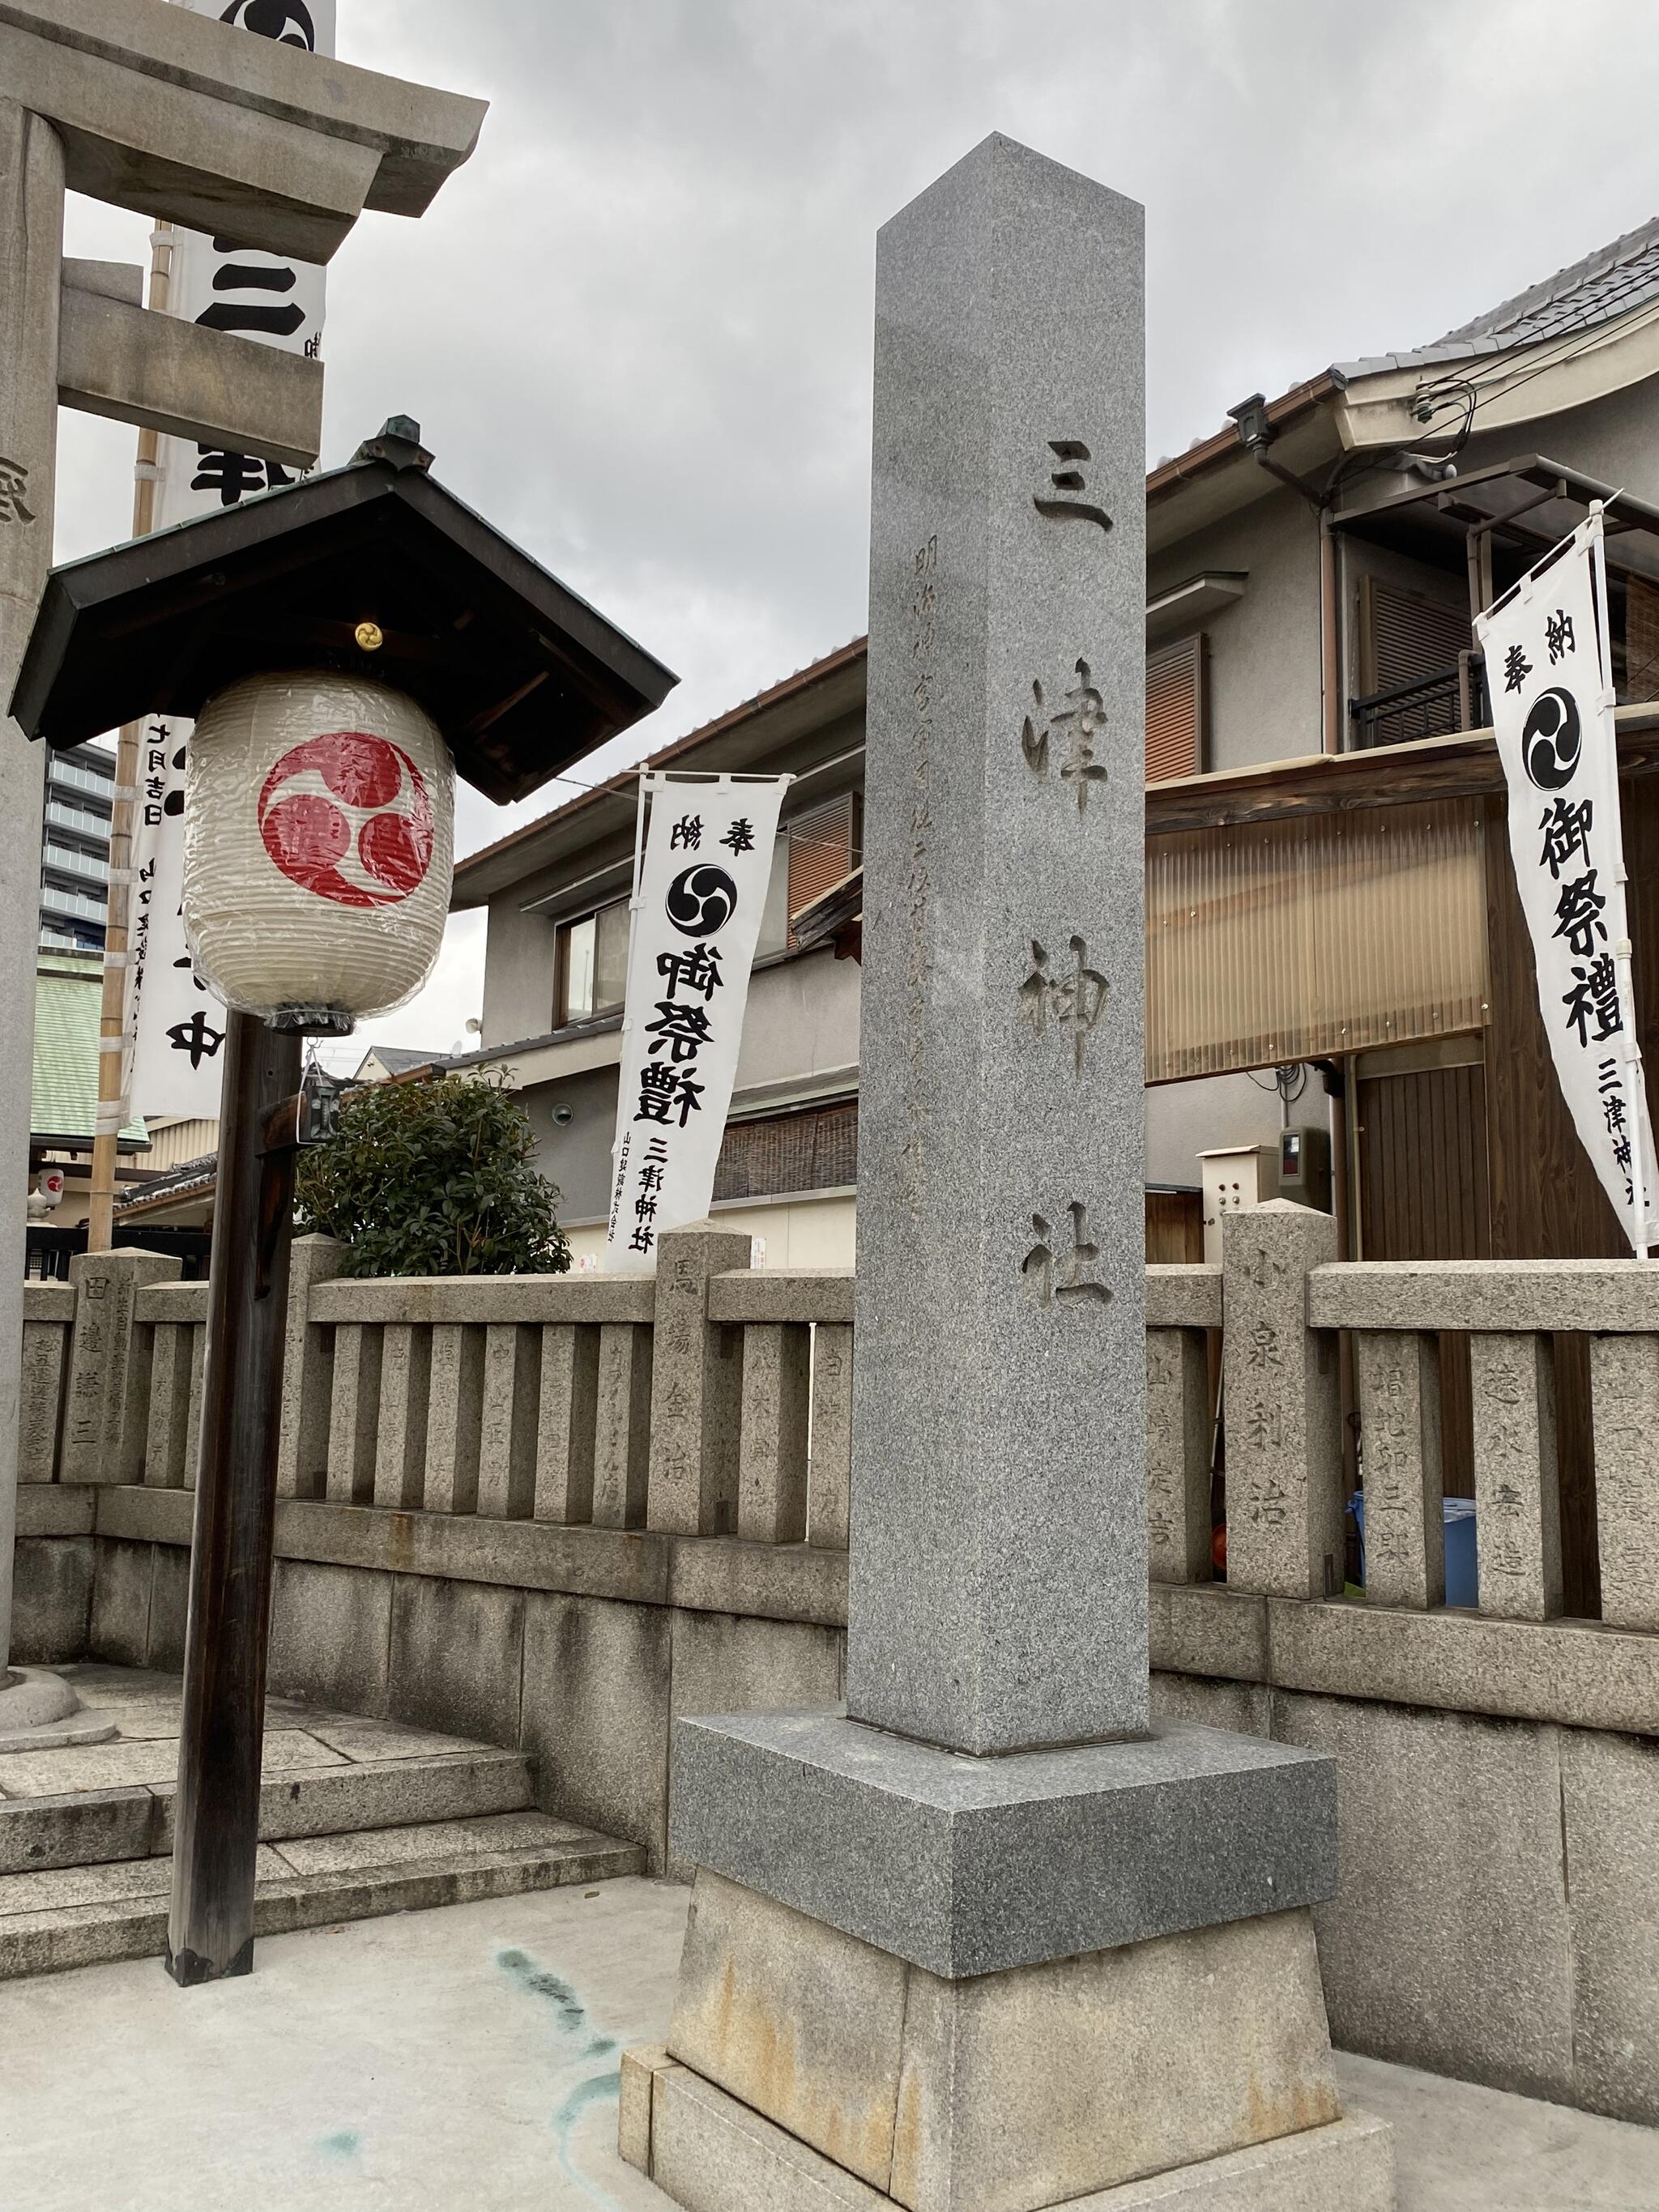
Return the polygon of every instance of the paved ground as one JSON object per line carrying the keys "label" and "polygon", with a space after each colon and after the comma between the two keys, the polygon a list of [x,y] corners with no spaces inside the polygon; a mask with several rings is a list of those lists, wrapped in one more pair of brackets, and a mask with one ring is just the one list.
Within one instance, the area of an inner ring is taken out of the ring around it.
{"label": "paved ground", "polygon": [[[10,1753],[0,1759],[0,1800],[50,1796],[137,1785],[170,1795],[177,1777],[183,1680],[176,1674],[90,1663],[56,1669],[75,1686],[86,1707],[104,1712],[118,1729],[116,1738],[100,1744]],[[479,1747],[461,1739],[273,1698],[267,1701],[263,1765],[265,1775],[304,1773],[393,1759],[474,1751]]]}
{"label": "paved ground", "polygon": [[[670,2008],[687,1893],[673,1885],[626,1880],[267,1939],[251,1978],[185,1993],[176,1990],[154,1960],[99,1966],[0,1987],[0,2204],[8,2212],[217,2212],[242,2204],[265,2212],[645,2212],[668,2201],[615,2156],[615,2067],[621,2045],[662,2038]],[[1340,2061],[1346,2095],[1397,2124],[1401,2212],[1659,2212],[1659,2134],[1369,2061]]]}

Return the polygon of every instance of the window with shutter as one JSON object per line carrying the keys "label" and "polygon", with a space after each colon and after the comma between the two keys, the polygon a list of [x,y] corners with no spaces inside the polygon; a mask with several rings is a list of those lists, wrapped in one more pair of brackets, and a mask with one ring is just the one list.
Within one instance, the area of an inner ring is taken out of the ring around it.
{"label": "window with shutter", "polygon": [[1621,703],[1644,702],[1659,697],[1659,589],[1633,574],[1626,578],[1623,683],[1618,694]]}
{"label": "window with shutter", "polygon": [[1435,600],[1367,575],[1364,581],[1365,689],[1369,693],[1385,692],[1455,670],[1460,653],[1469,650],[1472,640],[1468,614],[1462,605]]}
{"label": "window with shutter", "polygon": [[792,919],[845,877],[860,862],[861,838],[858,793],[848,793],[793,817],[787,825],[788,855],[788,913]]}
{"label": "window with shutter", "polygon": [[1149,653],[1146,660],[1146,778],[1151,783],[1203,773],[1206,735],[1206,640],[1201,633]]}
{"label": "window with shutter", "polygon": [[1470,659],[1472,641],[1469,617],[1462,604],[1437,600],[1366,575],[1361,586],[1360,670],[1364,695],[1351,701],[1352,744],[1361,748],[1416,741],[1455,732],[1480,720],[1479,674]]}
{"label": "window with shutter", "polygon": [[750,1121],[729,1123],[724,1134],[714,1190],[714,1200],[774,1196],[803,1191],[848,1187],[856,1181],[857,1104],[848,1103]]}

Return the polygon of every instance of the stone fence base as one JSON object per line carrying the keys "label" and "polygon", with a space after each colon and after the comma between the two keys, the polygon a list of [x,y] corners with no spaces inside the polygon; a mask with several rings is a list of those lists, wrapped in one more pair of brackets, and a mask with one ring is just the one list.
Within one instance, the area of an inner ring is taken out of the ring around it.
{"label": "stone fence base", "polygon": [[[1154,1589],[1155,1710],[1334,1754],[1340,1772],[1340,1888],[1316,1914],[1332,2033],[1339,2046],[1633,2120],[1659,2124],[1659,1640],[1588,1624],[1516,1622],[1238,1595],[1216,1588]],[[846,1554],[810,1547],[282,1501],[270,1680],[276,1691],[520,1748],[535,1760],[543,1808],[647,1846],[653,1868],[682,1874],[667,1861],[671,1723],[678,1715],[832,1705],[842,1689]],[[176,1669],[182,1662],[190,1514],[188,1492],[52,1484],[22,1488],[17,1584],[17,1656],[27,1663],[98,1658]]]}

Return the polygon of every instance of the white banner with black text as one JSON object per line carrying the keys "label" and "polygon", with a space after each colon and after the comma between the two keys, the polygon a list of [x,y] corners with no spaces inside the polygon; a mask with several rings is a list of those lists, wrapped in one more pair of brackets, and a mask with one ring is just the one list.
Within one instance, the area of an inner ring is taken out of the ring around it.
{"label": "white banner with black text", "polygon": [[[226,1030],[226,1009],[197,977],[186,944],[181,912],[184,781],[191,722],[173,717],[152,720],[143,731],[135,820],[126,1024],[130,1111],[153,1120],[217,1118],[222,1073],[218,1056]],[[173,229],[167,312],[212,329],[315,358],[320,354],[325,286],[324,268],[239,246],[231,238]],[[293,482],[300,471],[165,434],[158,441],[154,528],[162,529],[195,515],[237,505],[246,495]],[[175,0],[173,3],[280,43],[331,56],[337,51],[335,0]]]}
{"label": "white banner with black text", "polygon": [[691,781],[649,773],[641,778],[641,802],[652,810],[635,872],[622,1043],[612,1192],[604,1267],[610,1273],[653,1273],[659,1235],[708,1214],[737,1068],[750,973],[769,886],[782,794],[791,777]]}
{"label": "white banner with black text", "polygon": [[1475,622],[1507,787],[1510,842],[1516,878],[1534,950],[1540,1009],[1563,1095],[1599,1180],[1638,1254],[1656,1242],[1653,1141],[1634,1019],[1618,775],[1602,516],[1597,506],[1584,523]]}

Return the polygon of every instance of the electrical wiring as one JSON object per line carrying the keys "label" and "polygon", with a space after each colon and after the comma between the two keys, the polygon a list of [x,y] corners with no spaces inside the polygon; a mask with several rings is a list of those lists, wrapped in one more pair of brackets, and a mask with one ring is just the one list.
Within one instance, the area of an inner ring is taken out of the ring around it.
{"label": "electrical wiring", "polygon": [[1607,312],[1630,293],[1652,287],[1653,271],[1632,278],[1611,295],[1604,295],[1564,325],[1546,343],[1547,349],[1528,362],[1519,376],[1500,355],[1485,372],[1473,368],[1466,374],[1449,374],[1419,388],[1414,404],[1434,404],[1441,394],[1463,388],[1477,394],[1471,413],[1502,392],[1517,389],[1547,369],[1564,365],[1613,333],[1621,324],[1646,311],[1651,301],[1644,299],[1621,313]]}

